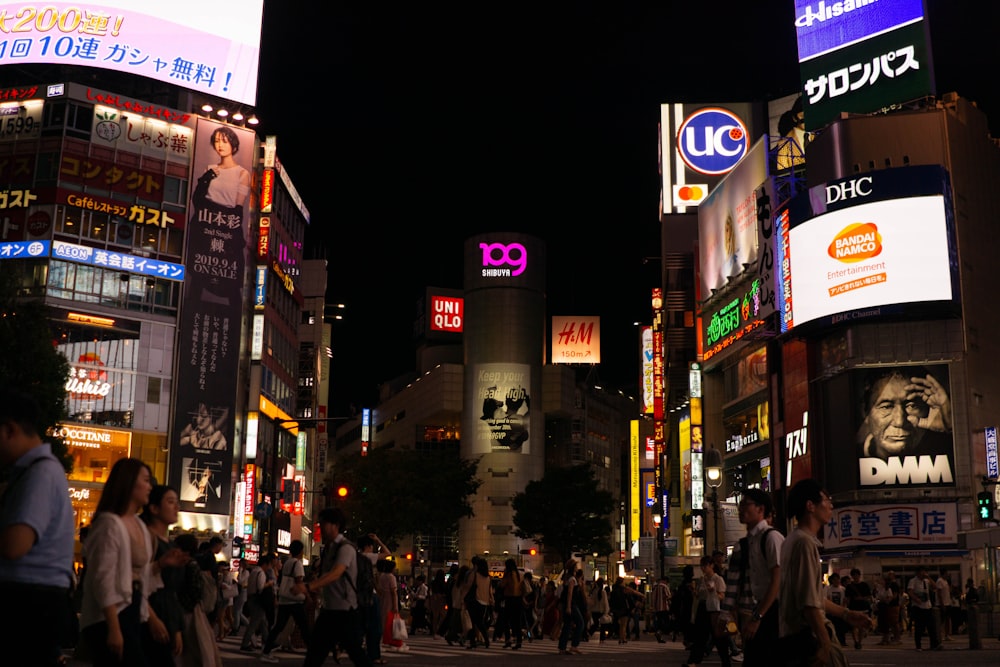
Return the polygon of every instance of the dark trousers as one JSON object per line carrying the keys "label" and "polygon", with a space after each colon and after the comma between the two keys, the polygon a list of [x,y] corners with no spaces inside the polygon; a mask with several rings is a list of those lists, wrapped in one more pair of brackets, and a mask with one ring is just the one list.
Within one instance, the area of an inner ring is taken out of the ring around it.
{"label": "dark trousers", "polygon": [[521,597],[504,597],[503,614],[506,621],[507,631],[505,635],[508,644],[512,635],[515,641],[515,645],[519,647],[522,643],[524,618],[524,609]]}
{"label": "dark trousers", "polygon": [[687,663],[695,665],[699,664],[703,661],[705,654],[704,648],[711,640],[717,648],[723,667],[730,667],[729,638],[727,634],[718,632],[717,624],[718,612],[708,612],[703,603],[700,603],[697,612],[693,631],[694,637]]}
{"label": "dark trousers", "polygon": [[61,635],[66,634],[62,629],[72,613],[70,597],[67,589],[9,582],[0,584],[0,642],[1,647],[0,662],[13,667],[44,666],[56,665],[60,654],[60,647],[69,648],[71,641]]}
{"label": "dark trousers", "polygon": [[141,637],[140,611],[141,591],[133,594],[133,603],[118,613],[118,620],[124,642],[123,655],[121,660],[109,650],[107,645],[108,631],[107,621],[102,621],[96,624],[88,626],[82,631],[90,649],[93,667],[117,667],[121,665],[126,665],[138,667],[147,667],[148,663],[143,652]]}
{"label": "dark trousers", "polygon": [[308,645],[310,636],[309,626],[306,616],[304,603],[299,603],[295,604],[278,604],[277,618],[275,623],[271,628],[263,649],[263,654],[269,654],[274,647],[280,634],[285,627],[290,617],[294,619],[304,642]]}
{"label": "dark trousers", "polygon": [[[566,650],[569,643],[574,648],[579,646],[582,638],[582,634],[585,623],[581,609],[577,605],[572,605],[572,614],[565,614],[563,620],[563,627],[558,642],[558,646],[559,650]],[[566,608],[560,603],[560,610],[562,611]]]}
{"label": "dark trousers", "polygon": [[921,648],[921,643],[925,630],[929,638],[931,648],[935,648],[940,642],[931,609],[921,609],[912,604],[910,607],[910,613],[913,624],[913,635],[916,648]]}
{"label": "dark trousers", "polygon": [[363,629],[365,640],[365,647],[368,658],[373,663],[377,660],[381,659],[381,641],[383,630],[381,622],[380,601],[377,596],[373,596],[373,604],[368,607],[361,608],[360,613],[362,619]]}
{"label": "dark trousers", "polygon": [[475,646],[476,640],[476,631],[478,630],[482,635],[485,644],[488,648],[489,640],[489,625],[486,618],[487,605],[480,604],[478,601],[470,601],[468,604],[468,610],[473,626],[467,635],[470,642],[470,646]]}
{"label": "dark trousers", "polygon": [[744,642],[743,652],[744,658],[743,667],[771,667],[774,663],[775,650],[778,643],[778,604],[776,600],[770,607],[768,611],[762,618],[755,636],[751,639]]}
{"label": "dark trousers", "polygon": [[319,614],[309,640],[307,652],[303,665],[305,667],[318,667],[324,664],[331,651],[335,651],[338,646],[346,651],[352,662],[358,667],[370,667],[372,663],[362,646],[361,632],[362,618],[358,610],[345,611],[323,609]]}

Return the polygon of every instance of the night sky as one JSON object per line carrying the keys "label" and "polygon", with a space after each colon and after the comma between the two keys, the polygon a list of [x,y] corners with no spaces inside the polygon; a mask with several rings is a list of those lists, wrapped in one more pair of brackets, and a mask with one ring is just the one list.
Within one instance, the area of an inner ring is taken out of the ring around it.
{"label": "night sky", "polygon": [[[325,246],[330,264],[328,300],[347,303],[346,320],[334,324],[332,413],[352,404],[373,406],[377,384],[415,368],[412,332],[416,302],[427,286],[462,288],[462,243],[471,235],[492,231],[526,231],[547,241],[549,259],[547,296],[550,315],[601,315],[604,359],[595,376],[608,387],[635,388],[638,384],[638,336],[633,321],[650,321],[649,289],[658,283],[659,263],[642,261],[659,253],[657,130],[660,103],[766,100],[798,90],[793,0],[732,3],[556,3],[438,6],[433,3],[386,5],[266,0],[257,109],[262,133],[278,135],[278,155],[312,214],[308,244]],[[939,92],[955,90],[999,116],[992,82],[1000,59],[995,42],[975,36],[1000,23],[998,4],[929,1]],[[996,116],[992,134],[1000,137]]]}

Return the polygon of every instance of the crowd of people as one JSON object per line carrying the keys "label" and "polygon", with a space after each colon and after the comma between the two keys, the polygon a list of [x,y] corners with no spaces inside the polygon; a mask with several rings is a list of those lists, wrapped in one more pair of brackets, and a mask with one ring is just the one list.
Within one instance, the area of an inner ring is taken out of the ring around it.
{"label": "crowd of people", "polygon": [[[228,636],[240,636],[240,649],[273,664],[275,648],[304,649],[306,667],[322,665],[329,655],[345,655],[358,666],[385,664],[382,650],[406,651],[408,637],[419,632],[473,650],[499,645],[514,652],[535,639],[555,641],[559,655],[580,654],[582,642],[616,640],[620,644],[641,639],[643,629],[659,642],[682,640],[689,653],[683,667],[699,664],[715,649],[723,665],[848,665],[843,648],[860,649],[872,629],[882,634],[882,644],[899,644],[906,633],[921,651],[925,634],[933,651],[965,628],[968,607],[981,596],[970,578],[963,592],[946,572],[929,573],[920,565],[904,587],[892,571],[867,579],[858,568],[823,576],[818,531],[832,519],[832,500],[814,479],[801,480],[789,490],[786,506],[796,525],[787,536],[773,526],[772,496],[756,488],[744,492],[738,514],[747,531],[728,557],[722,551],[700,558],[700,578],[688,564],[675,588],[666,576],[643,588],[621,577],[588,581],[578,560],[569,558],[558,576],[537,578],[508,558],[501,577],[492,576],[487,560],[477,556],[409,582],[398,576],[390,551],[373,532],[359,536],[356,544],[346,539],[347,518],[340,508],[324,508],[318,518],[323,551],[306,568],[304,543],[293,540],[284,559],[270,553],[234,573],[221,553],[225,544],[219,536],[200,543],[191,533],[170,534],[180,509],[178,489],[156,483],[149,466],[136,458],[120,459],[109,472],[91,524],[81,531],[83,569],[74,570],[74,524],[62,466],[37,430],[38,406],[16,392],[0,390],[0,464],[11,471],[0,494],[0,596],[18,603],[0,605],[0,640],[5,640],[4,665],[62,665],[66,647],[97,666],[125,664],[141,667],[221,666],[219,643]],[[402,614],[404,597],[409,607],[409,628]]]}

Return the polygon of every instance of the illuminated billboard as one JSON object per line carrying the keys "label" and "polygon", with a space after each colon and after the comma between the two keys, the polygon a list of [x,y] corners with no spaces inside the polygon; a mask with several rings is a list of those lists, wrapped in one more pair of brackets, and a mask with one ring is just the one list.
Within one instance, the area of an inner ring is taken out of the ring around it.
{"label": "illuminated billboard", "polygon": [[5,17],[4,39],[0,43],[0,66],[40,63],[104,68],[149,78],[241,103],[255,104],[264,0],[247,0],[236,8],[226,3],[206,3],[199,0],[178,0],[168,3],[141,2],[136,0],[102,0],[99,4],[87,6],[66,2],[50,2],[43,5],[26,3],[1,3],[0,10]]}
{"label": "illuminated billboard", "polygon": [[777,215],[778,296],[782,332],[814,320],[830,324],[904,312],[903,304],[949,303],[957,299],[956,254],[951,227],[948,179],[942,167],[916,166],[870,172],[815,187],[799,196]]}
{"label": "illuminated billboard", "polygon": [[755,136],[750,103],[722,104],[692,104],[670,103],[661,105],[659,154],[663,196],[662,213],[683,213],[690,207],[700,205],[723,176],[731,171],[750,149],[750,137]]}
{"label": "illuminated billboard", "polygon": [[746,156],[712,191],[698,209],[699,260],[703,295],[708,295],[727,286],[729,279],[743,273],[746,265],[756,262],[758,255],[757,188],[768,178],[767,159],[768,142],[765,137],[755,143]]}
{"label": "illuminated billboard", "polygon": [[[531,378],[529,365],[514,363],[488,363],[476,365],[474,369],[475,382],[469,387],[470,395],[469,405],[482,410],[476,421],[477,426],[473,435],[473,447],[476,454],[503,452],[527,454],[531,453],[531,439],[530,400],[529,391]],[[535,439],[539,438],[541,434],[535,433]]]}
{"label": "illuminated billboard", "polygon": [[910,486],[954,486],[954,448],[949,370],[947,365],[919,366],[904,365],[849,371],[854,418],[857,459],[857,480],[859,488]]}
{"label": "illuminated billboard", "polygon": [[447,343],[458,343],[466,326],[466,300],[463,291],[438,287],[427,287],[423,299],[418,306],[419,316],[414,326],[415,333],[430,341],[441,341]]}
{"label": "illuminated billboard", "polygon": [[580,363],[587,364],[600,363],[601,359],[600,352],[600,316],[579,316],[575,317],[555,316],[552,319],[551,339],[552,343],[552,354],[551,358],[553,364],[575,364]]}
{"label": "illuminated billboard", "polygon": [[933,75],[922,0],[862,0],[837,2],[795,0],[795,23],[806,126],[811,130],[822,128],[842,112],[865,113],[892,109],[898,104],[916,100],[933,92]]}
{"label": "illuminated billboard", "polygon": [[177,333],[184,344],[180,347],[173,424],[170,434],[170,481],[179,491],[181,511],[229,516],[232,497],[232,466],[234,446],[239,356],[245,298],[243,291],[251,248],[249,222],[250,172],[254,163],[255,135],[252,131],[198,119],[189,222],[185,235],[187,267],[190,271],[185,285]]}

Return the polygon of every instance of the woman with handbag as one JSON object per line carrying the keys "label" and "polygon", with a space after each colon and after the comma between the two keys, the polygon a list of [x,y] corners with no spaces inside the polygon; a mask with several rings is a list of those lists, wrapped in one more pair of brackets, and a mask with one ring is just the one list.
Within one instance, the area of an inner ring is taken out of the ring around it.
{"label": "woman with handbag", "polygon": [[[405,640],[397,638],[402,633],[397,629],[393,629],[397,618],[402,622],[399,610],[398,584],[395,573],[395,562],[388,559],[380,559],[376,565],[378,573],[376,580],[376,588],[380,603],[383,632],[382,644],[398,651],[408,650]],[[405,630],[405,622],[402,629]]]}
{"label": "woman with handbag", "polygon": [[704,658],[706,646],[711,636],[718,651],[723,667],[731,667],[728,635],[721,629],[719,621],[722,601],[725,595],[726,584],[722,577],[715,573],[713,557],[704,555],[701,559],[702,578],[698,581],[696,605],[693,611],[694,617],[693,638],[688,659],[681,667],[687,667],[700,664]]}

